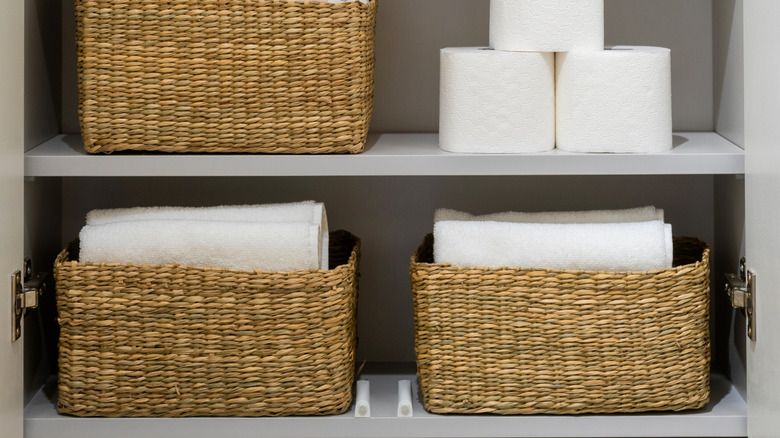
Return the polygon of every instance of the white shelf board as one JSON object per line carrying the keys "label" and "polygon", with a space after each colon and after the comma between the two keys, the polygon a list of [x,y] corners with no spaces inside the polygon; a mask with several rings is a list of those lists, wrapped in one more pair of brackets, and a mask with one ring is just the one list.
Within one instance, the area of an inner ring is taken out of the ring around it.
{"label": "white shelf board", "polygon": [[370,176],[517,175],[658,175],[681,174],[744,174],[744,151],[715,132],[675,132],[675,147],[670,152],[650,154],[589,154],[554,151],[531,154],[457,154],[445,152],[438,148],[438,134],[393,133],[389,134],[370,134],[365,152],[353,155],[186,154],[122,152],[93,155],[85,152],[79,135],[59,135],[25,153],[25,176],[65,176]]}
{"label": "white shelf board", "polygon": [[[536,415],[522,416],[470,415],[436,415],[425,412],[419,401],[416,379],[413,374],[365,374],[361,377],[370,381],[371,418],[357,418],[352,411],[342,415],[321,417],[225,418],[79,418],[60,415],[56,412],[53,385],[43,388],[25,408],[25,437],[30,438],[91,438],[111,436],[116,438],[165,437],[212,438],[216,436],[238,438],[338,438],[366,437],[379,438],[430,437],[710,437],[747,436],[746,403],[728,380],[718,375],[712,375],[711,403],[699,410],[680,413],[665,412],[642,414],[559,416]],[[397,381],[403,379],[412,380],[413,417],[396,417]]]}

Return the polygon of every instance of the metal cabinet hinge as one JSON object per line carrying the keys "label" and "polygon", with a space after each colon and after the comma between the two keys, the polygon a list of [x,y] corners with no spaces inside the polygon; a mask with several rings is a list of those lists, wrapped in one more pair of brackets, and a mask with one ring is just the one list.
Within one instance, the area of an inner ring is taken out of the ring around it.
{"label": "metal cabinet hinge", "polygon": [[756,319],[754,311],[756,292],[756,275],[751,271],[746,268],[745,258],[741,258],[740,263],[739,274],[726,274],[726,291],[734,308],[742,310],[747,319],[747,330],[749,338],[754,341],[756,337]]}
{"label": "metal cabinet hinge", "polygon": [[30,309],[34,309],[38,307],[39,299],[46,286],[47,273],[41,273],[33,275],[31,263],[29,259],[25,259],[24,264],[24,276],[21,271],[14,272],[11,277],[12,283],[12,329],[11,333],[13,342],[17,340],[21,337],[21,323],[22,319]]}

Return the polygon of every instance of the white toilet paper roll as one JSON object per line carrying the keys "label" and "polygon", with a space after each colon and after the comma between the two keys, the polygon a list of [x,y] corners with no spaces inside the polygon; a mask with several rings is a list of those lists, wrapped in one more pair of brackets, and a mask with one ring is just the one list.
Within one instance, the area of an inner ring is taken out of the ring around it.
{"label": "white toilet paper roll", "polygon": [[672,149],[671,62],[670,50],[665,48],[637,46],[615,46],[607,50],[592,52],[581,51],[556,54],[556,146],[561,150],[575,152],[649,153],[666,151]]}
{"label": "white toilet paper roll", "polygon": [[482,48],[446,48],[441,50],[440,79],[440,148],[446,151],[461,153],[528,153],[548,151],[554,148],[555,138],[554,55],[550,53],[503,52]]}
{"label": "white toilet paper roll", "polygon": [[497,50],[555,52],[578,50],[602,50],[604,46],[604,0],[490,0],[490,45]]}

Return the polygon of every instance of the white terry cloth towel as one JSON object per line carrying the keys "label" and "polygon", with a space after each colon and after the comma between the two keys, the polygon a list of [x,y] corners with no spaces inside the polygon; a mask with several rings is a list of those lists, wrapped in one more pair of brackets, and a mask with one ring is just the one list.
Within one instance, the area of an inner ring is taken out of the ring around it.
{"label": "white terry cloth towel", "polygon": [[658,221],[593,224],[557,224],[519,223],[488,221],[442,221],[434,224],[434,259],[436,263],[447,263],[457,267],[500,267],[565,270],[618,271],[645,271],[670,268],[672,264],[672,236],[671,225]]}
{"label": "white terry cloth towel", "polygon": [[547,212],[504,212],[482,215],[473,215],[469,213],[450,209],[436,209],[433,222],[458,220],[463,221],[489,221],[531,223],[607,223],[640,222],[660,220],[664,221],[664,210],[652,206],[645,206],[636,208],[612,210],[599,210]]}
{"label": "white terry cloth towel", "polygon": [[322,256],[320,263],[320,269],[328,270],[328,263],[329,233],[326,211],[323,203],[312,201],[303,201],[294,203],[203,207],[142,207],[92,210],[86,216],[86,225],[94,225],[125,221],[150,220],[216,221],[281,223],[292,222],[305,222],[318,225],[320,230],[320,252]]}
{"label": "white terry cloth towel", "polygon": [[252,271],[256,270],[275,271],[312,270],[320,267],[320,226],[305,222],[272,223],[186,220],[136,220],[89,225],[85,225],[80,232],[80,261],[100,263],[173,264],[202,267],[207,266]]}

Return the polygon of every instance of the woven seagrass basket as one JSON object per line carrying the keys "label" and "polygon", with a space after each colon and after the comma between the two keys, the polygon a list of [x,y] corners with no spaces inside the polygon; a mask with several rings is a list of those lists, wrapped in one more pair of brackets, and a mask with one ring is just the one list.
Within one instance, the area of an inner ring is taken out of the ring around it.
{"label": "woven seagrass basket", "polygon": [[359,239],[344,231],[330,233],[330,270],[279,272],[245,271],[165,265],[77,263],[77,242],[59,254],[55,267],[60,330],[59,351],[59,412],[79,416],[132,417],[328,415],[345,412],[351,404],[355,362],[356,329],[355,324]]}
{"label": "woven seagrass basket", "polygon": [[420,387],[425,408],[434,413],[554,414],[608,413],[701,408],[709,399],[710,344],[709,337],[709,248],[704,242],[689,238],[675,239],[675,268],[646,272],[602,272],[493,268],[462,268],[432,263],[433,236],[428,235],[411,260],[411,269],[415,322],[415,346]]}
{"label": "woven seagrass basket", "polygon": [[337,3],[283,0],[76,0],[77,46],[81,129],[86,151],[91,153],[130,150],[171,152],[332,153],[358,153],[363,150],[372,111],[376,1]]}

